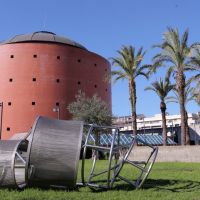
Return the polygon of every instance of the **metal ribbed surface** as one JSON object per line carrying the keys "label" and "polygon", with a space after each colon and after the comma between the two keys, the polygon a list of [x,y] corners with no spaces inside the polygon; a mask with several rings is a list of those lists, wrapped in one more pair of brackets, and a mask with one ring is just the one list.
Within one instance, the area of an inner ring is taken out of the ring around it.
{"label": "metal ribbed surface", "polygon": [[[70,188],[75,187],[76,183],[78,168],[81,143],[82,136],[83,122],[77,121],[70,121],[60,120],[43,117],[38,117],[34,125],[32,130],[29,148],[29,166],[31,165],[35,166],[33,172],[28,180],[28,187],[39,187],[44,188],[57,187],[61,186]],[[26,173],[28,171],[26,167]]]}
{"label": "metal ribbed surface", "polygon": [[1,140],[0,143],[0,177],[1,175],[0,182],[0,188],[10,188],[14,187],[13,177],[12,168],[13,152],[16,146],[18,145],[19,141],[11,141]]}
{"label": "metal ribbed surface", "polygon": [[84,46],[66,37],[55,35],[54,33],[43,31],[39,31],[41,32],[37,32],[30,34],[19,35],[9,39],[5,40],[1,42],[0,41],[0,45],[11,44],[15,43],[28,42],[32,42],[36,41],[41,42],[41,41],[48,42],[60,43],[69,45],[86,50],[87,50]]}

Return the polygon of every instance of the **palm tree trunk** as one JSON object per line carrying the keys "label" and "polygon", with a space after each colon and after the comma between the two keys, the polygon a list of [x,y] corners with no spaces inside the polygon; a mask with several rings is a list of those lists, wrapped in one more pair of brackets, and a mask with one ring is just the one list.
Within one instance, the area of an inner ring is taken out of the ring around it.
{"label": "palm tree trunk", "polygon": [[184,97],[185,80],[185,79],[184,75],[181,69],[179,67],[176,78],[176,82],[178,90],[179,98],[180,107],[181,119],[181,145],[186,145],[186,133],[185,118],[185,114]]}
{"label": "palm tree trunk", "polygon": [[163,146],[167,146],[167,135],[166,120],[165,112],[166,108],[166,105],[162,99],[160,106],[161,111],[162,115],[162,120],[163,134],[162,132],[163,136]]}
{"label": "palm tree trunk", "polygon": [[133,135],[137,135],[137,129],[136,114],[136,85],[134,79],[130,79],[132,80],[129,80],[129,88],[130,98],[132,109],[132,115],[133,131]]}
{"label": "palm tree trunk", "polygon": [[185,120],[186,130],[186,145],[190,145],[191,141],[189,129],[188,122],[188,117],[186,109],[185,110],[185,118],[186,122]]}

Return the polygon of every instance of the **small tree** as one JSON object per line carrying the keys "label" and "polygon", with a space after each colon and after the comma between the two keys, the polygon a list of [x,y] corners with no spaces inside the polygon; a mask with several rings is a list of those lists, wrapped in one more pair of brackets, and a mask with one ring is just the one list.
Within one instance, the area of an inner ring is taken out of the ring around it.
{"label": "small tree", "polygon": [[[79,121],[84,121],[85,124],[95,124],[99,125],[110,126],[112,123],[112,114],[109,108],[108,109],[108,104],[99,97],[97,93],[93,94],[92,98],[87,97],[84,92],[82,92],[79,90],[77,95],[75,95],[76,101],[69,104],[67,108],[69,112],[73,115],[72,120]],[[99,145],[99,141],[98,130],[94,129],[95,137],[95,145]],[[99,154],[97,151],[97,159],[99,159]],[[94,157],[94,153],[93,151],[93,155]]]}

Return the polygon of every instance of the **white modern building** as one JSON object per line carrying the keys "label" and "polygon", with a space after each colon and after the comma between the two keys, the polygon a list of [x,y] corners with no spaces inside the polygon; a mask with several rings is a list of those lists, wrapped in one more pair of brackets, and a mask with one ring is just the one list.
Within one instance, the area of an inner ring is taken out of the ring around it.
{"label": "white modern building", "polygon": [[[143,114],[139,114],[138,116],[137,114],[137,129],[139,134],[152,135],[162,135],[162,115],[160,114],[156,114],[154,115],[156,116],[147,118]],[[181,145],[181,116],[180,114],[174,115],[170,115],[166,112],[166,119],[167,131],[167,136],[180,145]],[[198,117],[200,114],[200,112],[196,113],[198,114],[190,113],[188,115],[188,122],[191,140],[191,144],[195,145],[199,145],[200,143],[200,123]],[[132,122],[132,116],[124,116],[113,119],[113,124],[114,126],[118,126],[120,129],[120,131],[129,132],[131,133],[133,129]]]}
{"label": "white modern building", "polygon": [[[138,130],[143,129],[149,129],[158,128],[162,128],[162,115],[160,114],[155,114],[155,116],[153,117],[146,117],[142,114],[138,114],[140,115],[137,115],[137,128]],[[120,130],[124,131],[127,130],[131,130],[133,129],[132,122],[132,116],[121,116],[123,117],[119,117],[113,120],[113,125],[116,125],[120,127]],[[173,127],[180,126],[181,124],[181,116],[180,114],[174,115],[169,115],[167,112],[166,115],[166,123],[167,127]],[[198,116],[198,112],[197,114],[189,113],[188,116],[188,125],[192,125],[196,123],[197,123]]]}

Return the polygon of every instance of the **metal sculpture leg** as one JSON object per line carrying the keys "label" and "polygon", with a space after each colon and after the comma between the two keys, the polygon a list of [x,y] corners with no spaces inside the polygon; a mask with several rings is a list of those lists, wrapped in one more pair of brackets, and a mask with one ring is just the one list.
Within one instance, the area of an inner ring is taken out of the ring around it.
{"label": "metal sculpture leg", "polygon": [[26,141],[2,140],[4,141],[0,141],[0,169],[1,173],[0,180],[0,188],[9,188],[20,189],[24,187],[25,187],[25,164],[26,162],[22,155],[22,151],[21,147],[23,146],[23,151],[27,149],[28,145],[28,142]]}
{"label": "metal sculpture leg", "polygon": [[[127,151],[122,159],[116,172],[115,177],[118,177],[123,180],[135,186],[136,189],[140,189],[150,172],[152,168],[156,158],[158,151],[158,147],[154,147],[151,145],[139,139],[136,134],[136,136],[132,138],[134,138],[134,139],[130,147]],[[139,162],[137,161],[132,161],[128,160],[128,157],[134,146],[137,141],[139,141],[144,144],[152,148],[152,150],[149,156],[146,161]],[[124,163],[128,163],[137,168],[141,170],[141,171],[138,178],[136,183],[131,182],[130,180],[126,179],[123,177],[119,175],[119,174],[123,167]],[[146,167],[148,163],[153,155],[155,155],[154,156],[150,165],[148,169],[146,169]],[[141,181],[142,174],[145,173],[146,173],[143,179]],[[141,167],[140,165],[137,164],[145,164]]]}

